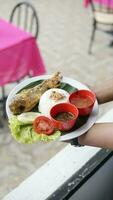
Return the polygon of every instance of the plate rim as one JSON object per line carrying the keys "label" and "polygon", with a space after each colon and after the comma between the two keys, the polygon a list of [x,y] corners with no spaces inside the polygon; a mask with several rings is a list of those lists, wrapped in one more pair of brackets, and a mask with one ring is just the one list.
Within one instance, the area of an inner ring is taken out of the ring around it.
{"label": "plate rim", "polygon": [[[70,140],[76,138],[81,135],[88,131],[93,125],[96,122],[99,110],[99,108],[97,100],[96,100],[91,114],[90,115],[86,123],[82,126],[76,130],[73,131],[64,135],[61,135],[59,139],[59,141],[65,141]],[[6,102],[6,113],[8,117],[8,120],[12,115],[12,114],[9,108],[9,103],[16,93],[21,90],[21,89],[29,84],[42,79],[47,79],[51,77],[51,75],[40,75],[42,76],[38,76],[26,79],[21,82],[13,88],[9,94],[7,99]],[[74,87],[77,87],[79,89],[84,89],[91,90],[85,84],[79,81],[72,78],[70,78],[63,76],[62,81],[60,82],[64,82],[69,84]]]}

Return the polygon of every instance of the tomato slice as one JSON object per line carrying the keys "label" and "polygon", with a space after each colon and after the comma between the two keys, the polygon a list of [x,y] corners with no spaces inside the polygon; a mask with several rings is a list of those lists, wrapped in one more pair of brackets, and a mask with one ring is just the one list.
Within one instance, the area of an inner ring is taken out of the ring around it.
{"label": "tomato slice", "polygon": [[38,116],[33,122],[33,127],[35,131],[36,132],[40,134],[41,133],[48,135],[51,135],[54,131],[54,127],[53,123],[48,117],[44,116]]}

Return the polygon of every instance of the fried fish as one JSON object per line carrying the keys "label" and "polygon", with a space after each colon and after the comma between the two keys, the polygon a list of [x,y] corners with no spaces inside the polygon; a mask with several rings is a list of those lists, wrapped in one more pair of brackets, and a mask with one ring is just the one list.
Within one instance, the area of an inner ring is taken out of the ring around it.
{"label": "fried fish", "polygon": [[61,81],[62,77],[60,72],[58,72],[54,74],[52,78],[45,80],[40,84],[32,88],[27,89],[23,89],[20,93],[16,94],[9,106],[10,109],[13,114],[17,115],[18,114],[22,114],[20,113],[31,111],[36,105],[39,101],[42,94],[46,91],[51,88],[56,88],[60,86]]}

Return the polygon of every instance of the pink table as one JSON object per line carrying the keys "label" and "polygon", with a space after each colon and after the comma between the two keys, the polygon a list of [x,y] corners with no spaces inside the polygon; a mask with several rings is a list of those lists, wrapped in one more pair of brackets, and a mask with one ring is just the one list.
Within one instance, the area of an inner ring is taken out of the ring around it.
{"label": "pink table", "polygon": [[[98,3],[100,3],[105,6],[108,7],[113,8],[113,0],[107,1],[109,0],[92,0]],[[90,5],[91,0],[84,0],[84,6],[87,7],[88,7],[89,3]]]}
{"label": "pink table", "polygon": [[2,86],[6,84],[6,83],[13,82],[21,78],[26,75],[30,72],[32,76],[43,75],[46,71],[38,46],[36,40],[31,34],[27,33],[8,22],[4,20],[0,19],[0,86]]}

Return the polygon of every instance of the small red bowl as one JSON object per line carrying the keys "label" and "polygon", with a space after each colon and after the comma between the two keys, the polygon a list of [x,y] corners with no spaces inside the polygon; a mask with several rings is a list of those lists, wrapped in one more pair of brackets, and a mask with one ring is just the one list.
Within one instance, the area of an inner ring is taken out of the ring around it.
{"label": "small red bowl", "polygon": [[75,92],[74,91],[71,95],[70,93],[69,100],[69,102],[77,107],[79,111],[79,115],[82,116],[89,115],[92,111],[96,98],[95,94],[91,91],[87,90],[79,90]]}
{"label": "small red bowl", "polygon": [[53,121],[54,125],[55,128],[62,131],[67,131],[69,130],[74,126],[78,116],[79,112],[75,105],[73,105],[69,103],[60,103],[58,104],[57,104],[51,108],[50,112],[51,120]]}

